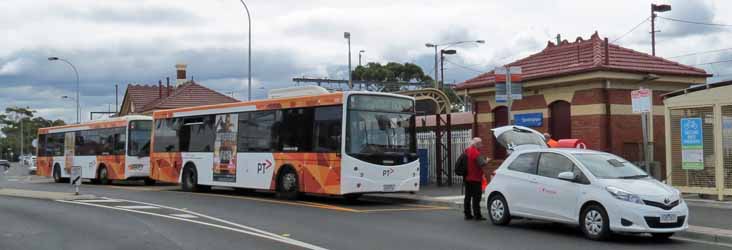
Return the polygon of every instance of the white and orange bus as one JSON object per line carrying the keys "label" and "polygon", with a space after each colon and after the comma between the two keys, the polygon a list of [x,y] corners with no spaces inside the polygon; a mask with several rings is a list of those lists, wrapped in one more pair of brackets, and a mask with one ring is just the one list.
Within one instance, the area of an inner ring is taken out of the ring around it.
{"label": "white and orange bus", "polygon": [[276,191],[282,197],[293,198],[302,193],[333,195],[342,195],[348,198],[357,198],[364,193],[399,192],[419,191],[419,166],[416,150],[415,125],[415,100],[411,97],[396,94],[365,92],[342,92],[330,93],[321,87],[315,95],[297,96],[279,93],[286,97],[255,101],[212,105],[157,111],[153,113],[153,151],[151,155],[151,177],[158,181],[180,183],[185,191],[200,191],[216,186]]}
{"label": "white and orange bus", "polygon": [[151,130],[152,118],[148,116],[133,115],[98,121],[62,126],[42,128],[38,129],[37,170],[37,175],[44,176],[52,176],[56,182],[62,182],[70,176],[70,170],[72,166],[80,166],[82,171],[82,178],[89,179],[96,183],[107,184],[112,180],[143,179],[148,186],[154,184],[154,180],[149,178],[150,168],[149,154],[150,150]]}

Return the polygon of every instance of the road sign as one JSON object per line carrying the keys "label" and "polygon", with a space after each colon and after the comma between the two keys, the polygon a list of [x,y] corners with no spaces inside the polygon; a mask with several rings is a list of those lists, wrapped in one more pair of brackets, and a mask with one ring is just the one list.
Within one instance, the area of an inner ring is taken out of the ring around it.
{"label": "road sign", "polygon": [[632,109],[633,113],[647,113],[651,111],[652,103],[652,91],[649,89],[640,89],[631,92]]}
{"label": "road sign", "polygon": [[75,192],[78,196],[79,192],[79,186],[81,185],[82,181],[82,170],[81,166],[72,166],[71,168],[70,175],[70,179],[69,177],[70,182],[75,188]]}
{"label": "road sign", "polygon": [[543,122],[543,113],[539,112],[535,113],[515,114],[514,117],[515,125],[530,127],[541,127]]}
{"label": "road sign", "polygon": [[507,97],[510,92],[512,100],[518,100],[522,99],[522,87],[521,83],[522,79],[522,67],[511,66],[513,67],[497,67],[494,71],[495,80],[496,84],[496,102],[507,102],[509,98]]}
{"label": "road sign", "polygon": [[704,166],[703,161],[703,127],[702,118],[683,118],[680,120],[681,134],[682,164],[682,169],[687,170],[703,170]]}

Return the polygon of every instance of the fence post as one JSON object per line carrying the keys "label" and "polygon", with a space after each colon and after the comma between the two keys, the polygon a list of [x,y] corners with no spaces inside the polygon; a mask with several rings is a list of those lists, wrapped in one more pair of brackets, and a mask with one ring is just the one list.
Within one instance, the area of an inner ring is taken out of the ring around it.
{"label": "fence post", "polygon": [[713,135],[715,139],[713,147],[714,147],[715,165],[716,188],[718,193],[718,200],[720,201],[724,200],[725,178],[724,166],[723,165],[724,159],[723,155],[724,155],[722,131],[723,122],[722,121],[722,113],[720,105],[717,104],[713,106]]}
{"label": "fence post", "polygon": [[435,149],[436,163],[437,185],[442,186],[443,162],[441,148],[442,150],[441,115],[436,113],[435,118],[435,126],[436,124],[435,133]]}
{"label": "fence post", "polygon": [[446,115],[446,120],[447,142],[447,156],[448,182],[448,186],[452,187],[453,181],[452,159],[452,133],[451,118],[451,114],[449,113],[447,114]]}

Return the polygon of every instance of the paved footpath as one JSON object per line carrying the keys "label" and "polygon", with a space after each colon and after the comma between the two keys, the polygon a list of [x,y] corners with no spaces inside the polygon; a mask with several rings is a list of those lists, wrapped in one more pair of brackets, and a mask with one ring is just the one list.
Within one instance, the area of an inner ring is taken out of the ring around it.
{"label": "paved footpath", "polygon": [[[684,199],[689,207],[690,211],[690,228],[685,232],[676,234],[679,237],[716,242],[728,244],[732,244],[732,201],[726,202],[702,199],[687,195]],[[440,187],[432,185],[430,186],[423,186],[419,192],[414,194],[397,194],[371,195],[371,196],[418,201],[425,204],[446,205],[459,209],[463,209],[463,191],[461,185],[454,185],[451,187],[444,186]],[[486,196],[484,195],[480,204],[483,209],[486,209]]]}

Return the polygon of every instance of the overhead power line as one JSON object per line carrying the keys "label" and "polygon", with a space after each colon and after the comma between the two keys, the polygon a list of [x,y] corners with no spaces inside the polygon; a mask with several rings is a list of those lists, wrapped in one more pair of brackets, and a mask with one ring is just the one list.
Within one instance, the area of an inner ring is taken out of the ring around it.
{"label": "overhead power line", "polygon": [[710,23],[704,22],[692,21],[680,19],[657,16],[659,18],[671,21],[686,23],[692,24],[703,25],[713,26],[726,27],[732,27],[732,25],[728,24]]}
{"label": "overhead power line", "polygon": [[623,38],[634,31],[635,30],[643,24],[647,22],[650,18],[650,17],[651,16],[647,17],[631,29],[619,37],[613,40],[612,43],[614,43],[619,40]]}
{"label": "overhead power line", "polygon": [[483,71],[475,69],[474,69],[470,67],[453,62],[449,60],[445,59],[445,61],[453,65],[464,69],[467,70],[479,73],[484,73],[487,71]]}
{"label": "overhead power line", "polygon": [[669,58],[677,58],[691,56],[705,54],[717,53],[732,50],[732,48],[723,48],[725,49],[720,49],[704,51],[697,52],[686,54],[670,57],[666,57]]}
{"label": "overhead power line", "polygon": [[692,66],[709,65],[715,64],[722,63],[732,62],[732,59],[728,60],[725,60],[709,62],[697,64],[692,65]]}

